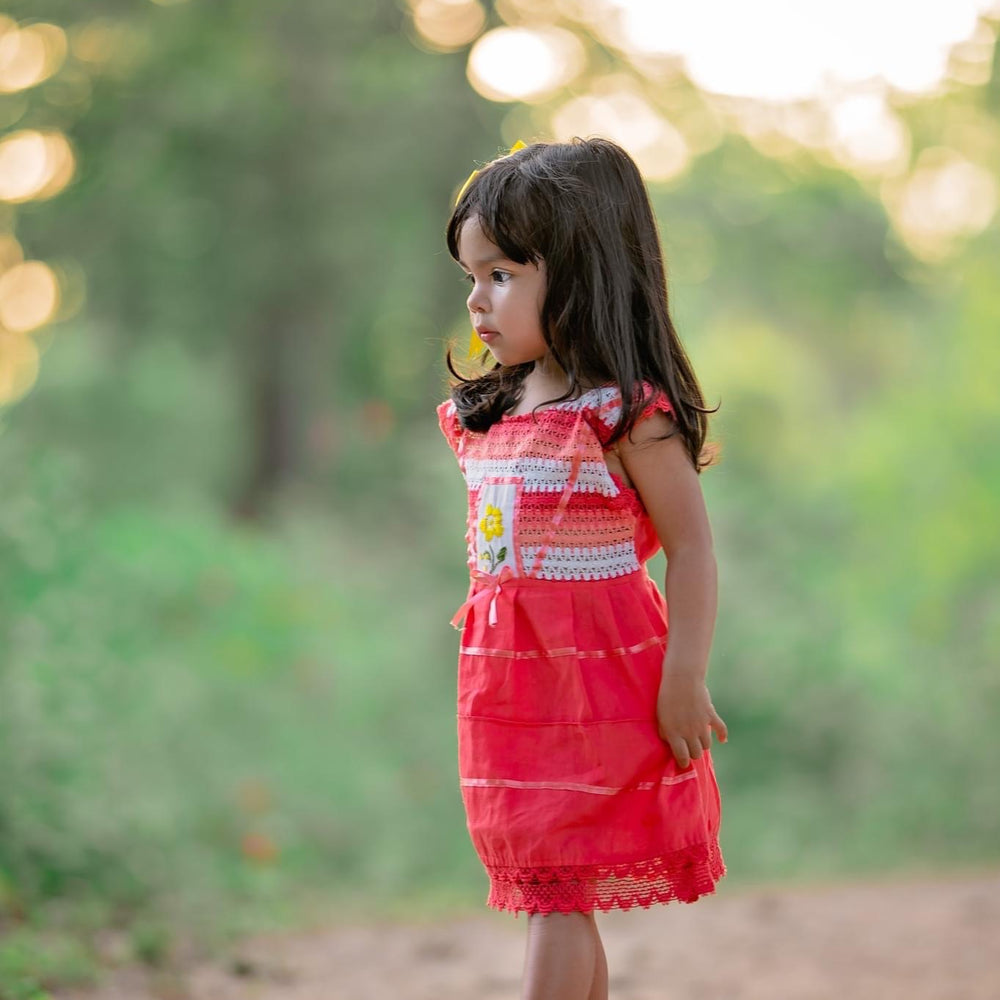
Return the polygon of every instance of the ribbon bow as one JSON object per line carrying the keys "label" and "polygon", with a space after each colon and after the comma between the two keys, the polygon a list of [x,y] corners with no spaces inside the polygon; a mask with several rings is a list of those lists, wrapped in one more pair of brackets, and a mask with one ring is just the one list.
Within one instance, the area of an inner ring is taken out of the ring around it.
{"label": "ribbon bow", "polygon": [[[473,170],[460,189],[456,198],[456,205],[472,181],[478,175],[479,169]],[[499,159],[508,156],[521,149],[526,148],[527,144],[518,139],[511,147],[507,154],[496,159]]]}
{"label": "ribbon bow", "polygon": [[[480,339],[474,329],[471,334],[469,346],[469,355],[471,356],[478,353],[486,347],[485,343]],[[456,206],[472,181],[478,175],[479,169],[473,170],[460,189],[456,198]],[[526,148],[527,144],[519,139],[511,147],[509,151],[505,156],[508,156],[521,149]]]}
{"label": "ribbon bow", "polygon": [[496,602],[501,590],[501,584],[515,575],[509,564],[505,564],[498,573],[493,575],[478,569],[473,570],[472,578],[485,581],[489,585],[470,597],[462,604],[453,617],[450,622],[454,628],[461,629],[461,623],[472,606],[486,599],[491,597],[488,616],[488,623],[492,627],[497,624]]}

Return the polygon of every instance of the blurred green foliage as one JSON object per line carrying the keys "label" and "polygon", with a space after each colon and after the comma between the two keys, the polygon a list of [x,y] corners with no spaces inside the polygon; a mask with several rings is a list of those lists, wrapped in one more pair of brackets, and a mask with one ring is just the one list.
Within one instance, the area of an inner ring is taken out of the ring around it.
{"label": "blurred green foliage", "polygon": [[[445,392],[444,341],[453,332],[464,345],[463,292],[440,239],[452,195],[472,166],[501,149],[500,112],[468,91],[462,54],[426,54],[410,44],[394,3],[103,5],[101,13],[129,27],[143,56],[125,74],[100,76],[70,128],[80,159],[78,181],[55,201],[19,209],[17,235],[34,256],[75,256],[88,274],[87,308],[48,333],[39,385],[3,418],[0,437],[0,996],[19,997],[88,978],[108,927],[124,929],[127,955],[157,965],[265,924],[419,906],[480,907],[487,885],[464,829],[455,755],[454,672],[458,638],[447,621],[465,595],[464,485],[432,417]],[[733,882],[998,861],[1000,789],[995,779],[1000,715],[1000,556],[999,235],[993,227],[937,266],[909,258],[869,188],[842,172],[775,163],[732,135],[676,183],[652,191],[664,234],[674,316],[705,387],[724,461],[702,477],[720,564],[720,606],[709,683],[731,740],[714,754],[723,796],[722,844]],[[995,89],[909,108],[913,132],[933,138],[942,105],[972,102],[997,126]],[[50,3],[43,15],[67,26],[83,16],[75,5]],[[649,568],[662,581],[662,554]]]}

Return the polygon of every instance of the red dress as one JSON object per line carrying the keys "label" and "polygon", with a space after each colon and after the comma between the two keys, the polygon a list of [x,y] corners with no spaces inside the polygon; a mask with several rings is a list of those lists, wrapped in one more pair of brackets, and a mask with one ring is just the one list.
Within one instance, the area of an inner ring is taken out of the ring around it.
{"label": "red dress", "polygon": [[[692,902],[711,892],[726,870],[718,841],[722,805],[709,750],[682,770],[657,730],[656,703],[668,633],[668,606],[644,565],[661,545],[640,496],[607,468],[602,448],[619,416],[621,399],[616,386],[602,386],[532,413],[505,416],[483,433],[462,429],[451,399],[436,406],[440,427],[459,462],[468,490],[467,544],[470,584],[467,599],[451,621],[461,632],[458,661],[457,715],[460,786],[471,840],[490,878],[487,906],[500,910],[538,912],[624,909],[674,901]],[[673,407],[660,392],[641,417]]]}

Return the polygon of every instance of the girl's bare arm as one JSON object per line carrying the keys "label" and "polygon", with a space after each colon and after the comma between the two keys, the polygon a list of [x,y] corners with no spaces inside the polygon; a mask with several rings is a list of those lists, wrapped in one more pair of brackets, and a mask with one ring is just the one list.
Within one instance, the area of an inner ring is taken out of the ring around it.
{"label": "girl's bare arm", "polygon": [[659,734],[669,742],[681,768],[710,748],[712,728],[722,742],[727,739],[726,727],[712,705],[705,682],[717,610],[717,570],[709,521],[699,478],[679,433],[665,440],[653,440],[673,430],[673,419],[663,412],[656,412],[635,427],[631,436],[620,440],[619,456],[644,503],[669,561],[664,588],[669,617],[669,637],[658,701]]}

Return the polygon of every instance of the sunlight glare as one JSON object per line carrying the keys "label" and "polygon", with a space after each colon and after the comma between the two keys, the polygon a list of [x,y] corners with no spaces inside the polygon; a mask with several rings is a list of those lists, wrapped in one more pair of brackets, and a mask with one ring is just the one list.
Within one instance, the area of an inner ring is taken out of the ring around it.
{"label": "sunlight glare", "polygon": [[908,0],[841,0],[836,4],[814,0],[705,0],[698,4],[663,3],[659,0],[613,0],[619,16],[611,34],[620,36],[632,52],[676,53],[683,56],[691,80],[708,92],[774,100],[790,100],[815,97],[832,84],[855,83],[881,77],[900,90],[923,91],[933,88],[947,75],[949,49],[974,33],[979,14],[992,6],[992,0],[952,0],[936,4],[914,4]]}
{"label": "sunlight glare", "polygon": [[830,111],[831,147],[836,158],[844,166],[859,173],[885,174],[902,172],[908,166],[910,151],[910,134],[904,123],[889,110],[882,94],[857,94],[837,102]]}

